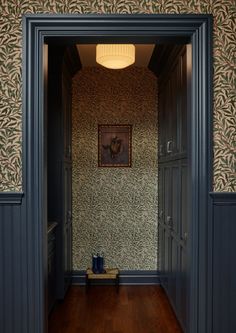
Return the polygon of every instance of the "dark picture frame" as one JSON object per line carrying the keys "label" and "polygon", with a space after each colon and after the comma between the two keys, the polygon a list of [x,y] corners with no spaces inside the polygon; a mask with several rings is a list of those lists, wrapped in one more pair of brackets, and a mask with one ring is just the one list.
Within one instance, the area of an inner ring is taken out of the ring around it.
{"label": "dark picture frame", "polygon": [[132,159],[132,125],[122,124],[103,124],[98,126],[98,167],[131,167]]}

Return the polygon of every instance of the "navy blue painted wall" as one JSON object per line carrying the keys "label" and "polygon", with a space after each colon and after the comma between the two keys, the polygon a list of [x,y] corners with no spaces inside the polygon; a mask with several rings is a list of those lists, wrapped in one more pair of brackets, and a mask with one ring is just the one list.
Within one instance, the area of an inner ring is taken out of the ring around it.
{"label": "navy blue painted wall", "polygon": [[213,291],[212,303],[213,315],[213,326],[212,333],[218,333],[226,332],[229,333],[236,333],[236,317],[235,313],[236,307],[236,193],[216,193],[211,196],[213,196],[213,279],[212,283]]}

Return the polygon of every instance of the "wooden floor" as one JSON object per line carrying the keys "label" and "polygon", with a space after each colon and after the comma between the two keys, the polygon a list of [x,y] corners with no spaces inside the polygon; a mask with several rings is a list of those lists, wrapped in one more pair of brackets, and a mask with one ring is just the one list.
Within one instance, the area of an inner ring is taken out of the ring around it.
{"label": "wooden floor", "polygon": [[118,294],[114,286],[92,286],[86,295],[84,287],[76,286],[72,286],[69,291],[64,302],[57,305],[49,317],[49,333],[182,333],[181,329],[162,288],[158,286],[121,286]]}

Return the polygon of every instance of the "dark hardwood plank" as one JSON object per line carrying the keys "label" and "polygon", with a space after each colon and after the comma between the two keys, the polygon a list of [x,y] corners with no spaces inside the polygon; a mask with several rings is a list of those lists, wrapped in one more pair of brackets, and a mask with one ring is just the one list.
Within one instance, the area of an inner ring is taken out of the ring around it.
{"label": "dark hardwood plank", "polygon": [[72,286],[69,291],[64,302],[58,303],[49,318],[49,333],[144,333],[183,333],[163,289],[159,286],[120,286],[119,294],[113,286],[92,286],[86,295],[85,287],[77,286]]}

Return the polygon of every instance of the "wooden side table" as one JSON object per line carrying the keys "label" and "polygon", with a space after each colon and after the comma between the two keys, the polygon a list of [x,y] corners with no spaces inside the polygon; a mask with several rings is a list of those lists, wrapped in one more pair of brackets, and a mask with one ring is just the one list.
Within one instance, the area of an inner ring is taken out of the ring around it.
{"label": "wooden side table", "polygon": [[88,268],[86,272],[86,291],[89,288],[91,280],[115,280],[115,284],[117,288],[117,293],[119,290],[119,272],[118,268],[107,268],[104,273],[99,273],[97,274],[93,273],[92,269],[90,268]]}

